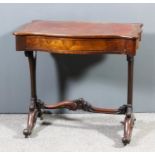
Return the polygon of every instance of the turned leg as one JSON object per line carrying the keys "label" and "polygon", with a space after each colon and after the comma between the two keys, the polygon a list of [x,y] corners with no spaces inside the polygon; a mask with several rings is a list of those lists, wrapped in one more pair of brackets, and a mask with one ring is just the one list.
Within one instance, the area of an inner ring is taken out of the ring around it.
{"label": "turned leg", "polygon": [[34,55],[33,51],[25,51],[25,56],[29,58],[28,59],[30,71],[31,88],[31,102],[29,107],[29,111],[27,124],[27,128],[25,130],[24,128],[23,135],[24,133],[25,137],[28,137],[30,135],[35,124],[38,116],[41,116],[41,111],[40,104],[37,100],[36,89],[36,52],[35,55]]}
{"label": "turned leg", "polygon": [[128,66],[128,84],[127,99],[127,104],[126,115],[124,121],[124,135],[122,139],[122,141],[124,144],[125,145],[129,143],[130,143],[132,132],[132,131],[134,124],[135,119],[133,113],[133,108],[132,104],[133,100],[133,73],[134,61],[134,57],[132,56],[127,56]]}

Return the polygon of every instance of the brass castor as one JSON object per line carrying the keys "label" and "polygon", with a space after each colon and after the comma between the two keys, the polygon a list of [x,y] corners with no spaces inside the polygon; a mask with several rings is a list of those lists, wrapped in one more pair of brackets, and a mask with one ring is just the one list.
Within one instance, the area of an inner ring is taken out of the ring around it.
{"label": "brass castor", "polygon": [[23,133],[25,136],[25,138],[27,138],[31,135],[31,131],[29,129],[25,129],[24,128]]}
{"label": "brass castor", "polygon": [[124,145],[125,146],[130,143],[130,140],[125,138],[122,138],[122,141]]}

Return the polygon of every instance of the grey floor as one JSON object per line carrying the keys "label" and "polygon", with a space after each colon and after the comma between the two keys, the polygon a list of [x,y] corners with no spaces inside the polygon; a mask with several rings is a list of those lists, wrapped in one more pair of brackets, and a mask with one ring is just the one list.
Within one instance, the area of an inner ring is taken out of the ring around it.
{"label": "grey floor", "polygon": [[71,151],[132,151],[155,151],[155,113],[149,114],[144,114],[135,114],[137,119],[133,134],[132,140],[129,145],[124,147],[121,142],[121,137],[123,133],[123,127],[120,122],[123,120],[124,116],[119,116],[99,114],[77,114],[53,115],[45,116],[43,121],[38,120],[35,128],[31,137],[27,139],[23,138],[22,131],[26,124],[27,115],[17,115],[13,114],[4,115],[0,114],[0,151]]}

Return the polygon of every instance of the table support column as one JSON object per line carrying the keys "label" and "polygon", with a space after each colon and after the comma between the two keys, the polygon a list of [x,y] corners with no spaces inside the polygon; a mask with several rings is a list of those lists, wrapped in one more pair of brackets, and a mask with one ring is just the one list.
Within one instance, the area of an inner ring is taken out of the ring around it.
{"label": "table support column", "polygon": [[127,108],[126,115],[124,121],[124,135],[122,139],[122,140],[124,144],[125,145],[129,143],[130,143],[132,131],[134,124],[135,119],[133,113],[133,80],[134,64],[134,56],[131,56],[127,55],[128,67],[128,81],[127,96]]}
{"label": "table support column", "polygon": [[28,59],[30,72],[31,88],[31,102],[29,107],[29,111],[27,124],[27,128],[25,130],[24,128],[23,135],[24,133],[25,137],[28,137],[30,135],[35,124],[38,116],[41,117],[42,111],[41,113],[40,102],[39,103],[37,99],[36,82],[36,61],[37,57],[36,53],[35,53],[32,51],[25,51],[25,55]]}

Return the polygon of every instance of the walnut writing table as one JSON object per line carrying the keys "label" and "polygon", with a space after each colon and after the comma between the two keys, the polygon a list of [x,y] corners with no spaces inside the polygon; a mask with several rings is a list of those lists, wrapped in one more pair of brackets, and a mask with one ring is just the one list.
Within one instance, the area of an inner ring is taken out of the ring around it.
{"label": "walnut writing table", "polygon": [[[23,132],[26,138],[30,135],[38,117],[42,118],[42,114],[44,113],[44,109],[49,109],[66,108],[70,110],[78,110],[78,109],[91,112],[111,114],[125,114],[124,125],[124,133],[122,141],[126,146],[130,141],[135,119],[133,115],[133,109],[132,105],[133,95],[133,69],[134,57],[140,41],[141,39],[142,28],[142,24],[124,23],[97,23],[81,22],[47,21],[37,20],[23,26],[17,31],[13,34],[16,36],[16,51],[25,51],[25,56],[28,57],[29,65],[30,69],[31,85],[31,103],[29,109],[27,128]],[[128,67],[128,79],[127,100],[127,104],[121,106],[117,109],[108,109],[96,107],[93,106],[83,99],[68,100],[57,103],[56,104],[48,105],[43,102],[37,98],[36,89],[36,52],[34,53],[33,51],[43,51],[51,53],[68,54],[106,54],[104,53],[113,54],[123,54],[127,55]]]}

